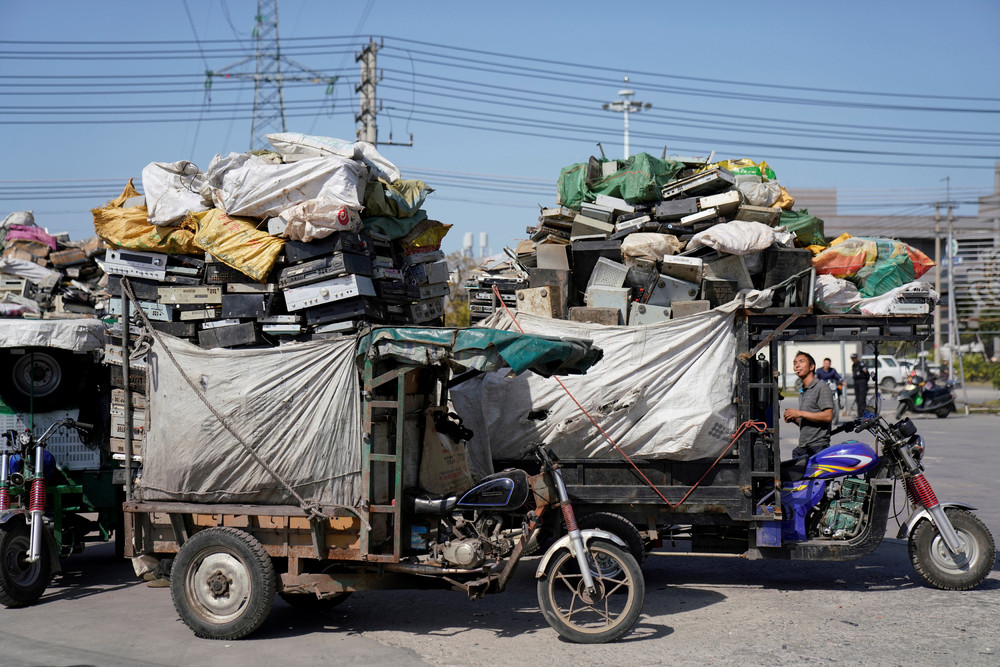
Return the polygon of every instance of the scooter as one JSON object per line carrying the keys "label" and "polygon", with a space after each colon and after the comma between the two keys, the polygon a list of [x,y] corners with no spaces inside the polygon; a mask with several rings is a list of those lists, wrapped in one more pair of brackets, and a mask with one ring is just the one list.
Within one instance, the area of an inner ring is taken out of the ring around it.
{"label": "scooter", "polygon": [[918,413],[933,413],[939,418],[946,418],[951,412],[955,411],[955,398],[950,386],[931,383],[926,382],[921,376],[911,374],[897,396],[898,404],[896,412],[896,420],[901,419],[907,411]]}
{"label": "scooter", "polygon": [[883,537],[891,503],[885,500],[891,480],[903,480],[913,511],[897,535],[898,539],[908,538],[910,559],[918,575],[931,586],[947,590],[968,590],[980,584],[992,569],[995,558],[994,540],[986,525],[968,510],[976,508],[959,502],[940,503],[924,474],[922,460],[925,444],[910,419],[903,419],[891,425],[869,408],[863,417],[846,423],[830,433],[869,430],[881,447],[881,454],[866,443],[854,440],[831,446],[810,457],[783,462],[781,468],[782,541],[840,553],[842,559],[858,558],[874,550]]}

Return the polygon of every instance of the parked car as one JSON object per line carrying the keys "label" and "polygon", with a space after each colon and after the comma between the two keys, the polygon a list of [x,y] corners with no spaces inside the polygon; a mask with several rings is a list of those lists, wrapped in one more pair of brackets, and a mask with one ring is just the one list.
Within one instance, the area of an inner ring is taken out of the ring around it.
{"label": "parked car", "polygon": [[871,355],[866,355],[862,357],[862,361],[866,367],[872,374],[873,379],[877,376],[880,388],[887,391],[893,390],[898,385],[903,383],[908,372],[908,369],[897,361],[893,355],[878,355],[876,368],[876,358]]}

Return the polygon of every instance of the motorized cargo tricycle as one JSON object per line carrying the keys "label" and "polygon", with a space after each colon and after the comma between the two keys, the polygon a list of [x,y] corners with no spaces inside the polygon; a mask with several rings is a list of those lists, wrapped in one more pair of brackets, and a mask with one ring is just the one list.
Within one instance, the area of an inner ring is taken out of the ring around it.
{"label": "motorized cargo tricycle", "polygon": [[[580,515],[604,514],[602,527],[629,541],[638,536],[648,549],[708,555],[738,555],[746,558],[843,561],[861,558],[875,550],[885,537],[893,507],[895,481],[901,482],[911,508],[895,535],[908,541],[910,557],[917,575],[929,586],[963,591],[978,586],[991,571],[995,558],[995,544],[989,531],[965,503],[939,501],[926,478],[922,456],[925,444],[910,419],[886,421],[872,405],[864,419],[846,422],[843,427],[874,436],[874,442],[840,442],[836,433],[831,446],[810,458],[782,461],[780,446],[780,393],[775,378],[782,342],[852,340],[874,350],[885,341],[920,340],[930,333],[930,318],[908,316],[818,315],[792,310],[781,313],[740,313],[735,322],[738,355],[733,397],[739,432],[717,459],[677,460],[621,457],[608,445],[608,455],[585,458],[562,456],[563,474],[571,498]],[[498,465],[518,465],[518,459],[504,458]],[[530,318],[521,317],[521,322],[530,333]],[[603,398],[611,405],[616,398],[612,395]],[[525,409],[541,410],[536,404]]]}
{"label": "motorized cargo tricycle", "polygon": [[[359,476],[361,491],[356,502],[320,504],[296,495],[300,502],[282,504],[197,502],[165,499],[155,487],[156,439],[145,441],[143,478],[137,482],[137,498],[126,501],[126,555],[158,561],[161,573],[169,573],[172,598],[182,620],[200,637],[236,639],[255,631],[269,614],[275,593],[291,604],[314,608],[335,606],[353,592],[377,589],[452,588],[474,598],[503,591],[522,557],[536,547],[539,526],[563,520],[567,534],[544,551],[536,570],[539,604],[546,619],[565,639],[587,643],[611,641],[628,632],[640,614],[644,596],[643,576],[624,540],[606,530],[579,528],[556,459],[542,446],[523,445],[537,466],[537,475],[513,468],[437,493],[424,492],[427,447],[461,447],[462,426],[447,414],[447,397],[453,369],[471,372],[508,365],[516,372],[531,369],[544,374],[582,372],[601,357],[589,343],[480,330],[382,328],[361,339],[311,343],[297,350],[315,351],[317,361],[328,357],[330,349],[358,346],[343,388],[360,402],[360,442],[327,441],[323,447],[360,450],[360,471],[345,470],[344,477]],[[208,364],[185,366],[177,357],[203,353],[179,340],[155,333],[151,382],[168,385],[164,372],[200,373],[200,385],[213,386],[215,378]],[[246,453],[270,469],[268,442],[246,442]],[[264,357],[289,353],[280,349],[246,352]],[[160,408],[156,391],[148,399],[154,413]],[[280,386],[268,388],[274,403]],[[194,486],[175,496],[185,499]],[[217,399],[205,393],[206,405]]]}

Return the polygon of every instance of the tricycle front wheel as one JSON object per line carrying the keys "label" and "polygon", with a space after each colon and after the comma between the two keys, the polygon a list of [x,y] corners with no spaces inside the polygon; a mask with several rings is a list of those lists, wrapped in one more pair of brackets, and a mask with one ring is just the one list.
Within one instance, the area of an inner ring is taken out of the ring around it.
{"label": "tricycle front wheel", "polygon": [[645,588],[640,567],[632,555],[614,544],[594,539],[587,548],[596,590],[592,593],[586,590],[577,560],[568,549],[561,550],[552,560],[543,579],[538,582],[537,593],[542,612],[549,624],[564,638],[577,643],[604,643],[620,638],[632,628],[638,619],[643,607]]}
{"label": "tricycle front wheel", "polygon": [[43,539],[40,557],[34,564],[27,560],[30,543],[30,528],[23,522],[9,524],[0,530],[0,603],[9,608],[23,607],[33,604],[43,595],[52,578],[50,556],[48,546]]}
{"label": "tricycle front wheel", "polygon": [[258,628],[270,613],[276,590],[276,578],[272,561],[261,543],[251,534],[234,528],[217,527],[206,529],[194,534],[180,549],[171,569],[171,593],[175,608],[183,621],[200,637],[229,640],[243,638]]}
{"label": "tricycle front wheel", "polygon": [[964,554],[956,555],[951,553],[937,529],[929,520],[921,521],[911,535],[909,542],[909,553],[913,566],[920,577],[931,586],[945,590],[968,590],[976,587],[987,577],[996,559],[994,542],[990,531],[980,519],[966,510],[952,508],[945,511],[964,548]]}

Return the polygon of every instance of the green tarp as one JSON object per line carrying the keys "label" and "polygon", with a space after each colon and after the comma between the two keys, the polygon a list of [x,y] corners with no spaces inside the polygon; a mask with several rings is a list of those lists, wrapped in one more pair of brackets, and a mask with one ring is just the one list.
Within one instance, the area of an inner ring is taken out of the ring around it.
{"label": "green tarp", "polygon": [[662,187],[673,179],[683,166],[681,163],[656,158],[646,153],[640,153],[618,163],[618,169],[610,176],[602,177],[602,165],[609,161],[592,158],[589,163],[579,163],[563,168],[557,186],[559,204],[577,210],[583,202],[594,202],[598,194],[621,198],[629,202],[647,202],[659,200]]}
{"label": "green tarp", "polygon": [[543,376],[584,373],[602,358],[603,351],[593,346],[590,341],[579,339],[563,339],[482,328],[441,328],[383,327],[371,331],[358,341],[356,359],[359,367],[369,355],[382,359],[390,358],[409,365],[432,365],[445,363],[458,369],[488,371],[509,367],[518,375],[529,369]]}

